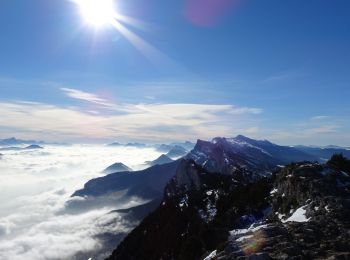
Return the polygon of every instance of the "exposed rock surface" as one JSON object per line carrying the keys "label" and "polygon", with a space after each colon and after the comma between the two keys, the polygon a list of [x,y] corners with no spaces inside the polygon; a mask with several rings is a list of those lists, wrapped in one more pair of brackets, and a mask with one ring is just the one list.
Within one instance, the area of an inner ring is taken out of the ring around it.
{"label": "exposed rock surface", "polygon": [[234,175],[210,172],[192,160],[185,160],[180,163],[176,175],[167,186],[162,204],[125,238],[109,259],[266,259],[350,259],[350,180],[349,173],[336,168],[331,160],[327,165],[307,162],[290,164],[269,176],[261,175],[253,181],[238,182]]}

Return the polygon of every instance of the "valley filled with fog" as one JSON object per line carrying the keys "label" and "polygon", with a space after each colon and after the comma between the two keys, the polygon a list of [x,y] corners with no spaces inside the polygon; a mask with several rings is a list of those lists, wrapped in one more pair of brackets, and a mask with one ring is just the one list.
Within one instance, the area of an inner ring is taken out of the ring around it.
{"label": "valley filled with fog", "polygon": [[106,231],[114,233],[129,231],[129,224],[116,213],[109,213],[113,210],[130,207],[142,203],[138,198],[132,198],[121,200],[115,199],[109,204],[101,204],[85,207],[84,198],[70,198],[74,191],[81,189],[86,182],[93,178],[104,176],[102,172],[106,167],[116,162],[121,162],[134,170],[145,169],[144,162],[156,159],[161,153],[152,148],[142,148],[118,146],[114,147],[86,145],[58,146],[45,145],[43,149],[8,151],[1,151],[0,164],[0,259],[73,259],[77,255],[87,255],[91,251],[95,251],[102,247],[98,236]]}

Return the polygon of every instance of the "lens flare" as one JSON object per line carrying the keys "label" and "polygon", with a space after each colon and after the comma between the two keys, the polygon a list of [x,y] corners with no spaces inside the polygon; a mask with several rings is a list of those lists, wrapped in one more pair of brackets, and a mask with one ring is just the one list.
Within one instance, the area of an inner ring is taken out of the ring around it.
{"label": "lens flare", "polygon": [[160,68],[166,66],[170,66],[179,69],[183,69],[178,64],[165,54],[127,27],[134,27],[146,31],[152,26],[137,19],[121,14],[118,12],[114,3],[117,0],[69,0],[72,2],[78,7],[80,14],[87,25],[95,27],[97,30],[105,26],[109,26],[115,29],[139,51],[144,56],[155,65]]}
{"label": "lens flare", "polygon": [[82,16],[85,22],[93,26],[98,27],[104,26],[108,25],[112,23],[116,15],[116,11],[115,6],[113,0],[77,0],[75,1],[79,7]]}
{"label": "lens flare", "polygon": [[264,233],[263,230],[260,230],[256,232],[251,236],[244,240],[241,246],[242,249],[245,254],[249,256],[250,255],[257,252],[261,249],[264,244],[266,238]]}

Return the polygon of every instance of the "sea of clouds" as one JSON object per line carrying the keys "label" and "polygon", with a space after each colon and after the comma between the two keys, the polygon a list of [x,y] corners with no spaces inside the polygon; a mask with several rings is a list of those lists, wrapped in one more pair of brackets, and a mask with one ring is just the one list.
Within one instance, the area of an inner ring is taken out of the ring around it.
{"label": "sea of clouds", "polygon": [[144,162],[157,158],[160,154],[152,148],[114,147],[83,145],[74,145],[70,146],[47,146],[39,150],[3,151],[0,161],[0,260],[12,260],[23,259],[34,260],[63,259],[83,259],[90,254],[96,259],[93,253],[103,249],[103,243],[99,237],[105,233],[116,234],[127,232],[134,226],[117,213],[111,213],[112,210],[134,206],[143,202],[135,198],[119,200],[114,198],[113,203],[108,204],[98,203],[97,207],[84,207],[78,210],[74,210],[75,205],[79,206],[79,200],[85,200],[82,198],[74,199],[70,197],[74,191],[83,187],[84,183],[93,178],[103,176],[101,171],[108,166],[116,162],[121,162],[136,170],[141,168]]}

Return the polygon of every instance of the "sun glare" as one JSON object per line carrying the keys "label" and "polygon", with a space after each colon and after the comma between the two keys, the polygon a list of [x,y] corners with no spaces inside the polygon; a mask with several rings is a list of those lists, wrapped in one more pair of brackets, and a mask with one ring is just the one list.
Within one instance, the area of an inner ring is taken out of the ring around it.
{"label": "sun glare", "polygon": [[85,22],[92,26],[99,27],[107,25],[112,23],[115,18],[116,14],[115,6],[113,0],[76,0],[75,2],[78,4],[81,14]]}

